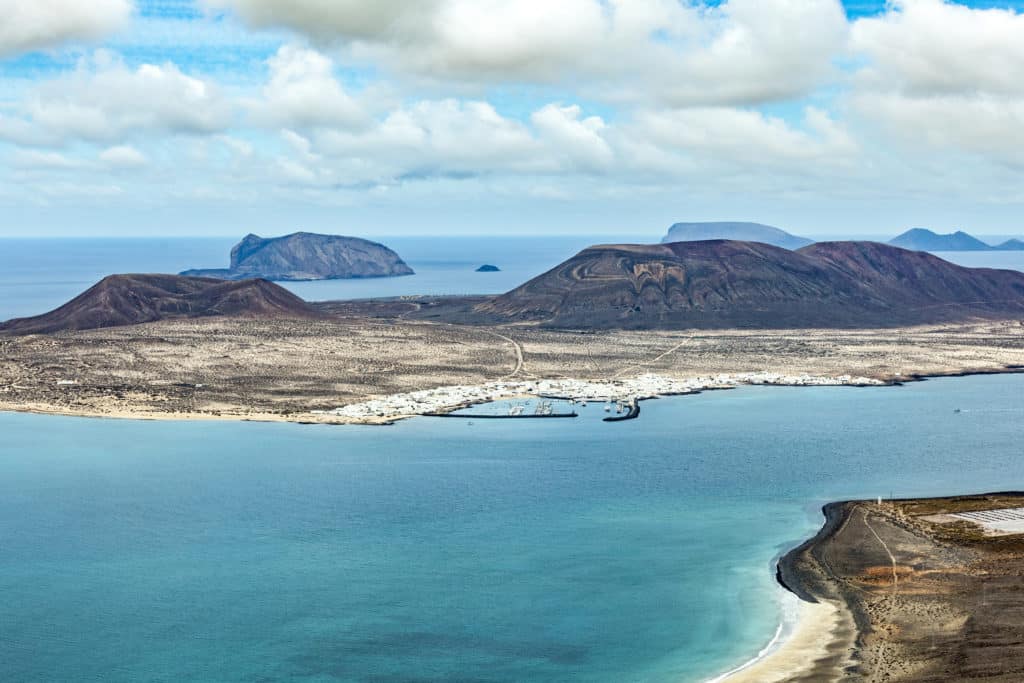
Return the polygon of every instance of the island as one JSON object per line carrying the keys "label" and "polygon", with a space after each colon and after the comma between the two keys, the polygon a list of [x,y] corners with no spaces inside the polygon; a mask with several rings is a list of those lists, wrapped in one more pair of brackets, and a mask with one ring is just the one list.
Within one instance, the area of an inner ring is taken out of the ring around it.
{"label": "island", "polygon": [[475,272],[485,273],[500,272],[500,268],[494,265],[489,264],[485,264],[477,268]]}
{"label": "island", "polygon": [[764,244],[720,241],[647,245],[606,245],[589,248],[555,269],[501,296],[420,296],[307,303],[275,284],[259,280],[233,282],[178,276],[112,276],[50,314],[0,324],[0,410],[155,419],[217,419],[380,424],[502,399],[548,396],[620,402],[753,384],[875,386],[904,383],[928,376],[1019,371],[1024,364],[1024,273],[962,268],[931,255],[868,243],[822,243],[796,253]]}
{"label": "island", "polygon": [[908,249],[924,251],[1009,251],[1024,250],[1024,241],[1016,239],[1010,239],[998,245],[991,245],[963,231],[958,231],[948,234],[939,234],[927,229],[916,228],[907,231],[891,240],[888,244]]}
{"label": "island", "polygon": [[184,271],[180,275],[233,280],[259,278],[275,281],[301,281],[404,276],[415,273],[394,251],[381,244],[354,237],[300,232],[277,238],[263,238],[251,233],[231,249],[229,269],[195,269]]}
{"label": "island", "polygon": [[[531,322],[550,328],[589,329],[623,329],[878,327],[933,323],[981,317],[995,318],[1024,316],[1024,274],[1018,271],[964,268],[927,253],[911,251],[873,242],[821,242],[793,251],[761,243],[719,240],[648,245],[601,245],[587,248],[560,265],[509,292],[474,307],[479,321]],[[473,315],[463,315],[460,319],[472,323]]]}
{"label": "island", "polygon": [[[802,643],[802,653],[787,652],[788,642],[774,655],[728,681],[865,680],[923,683],[1024,680],[1024,643],[1020,626],[1024,621],[1024,494],[1012,492],[927,499],[848,501],[825,506],[825,523],[818,535],[785,555],[778,564],[778,580],[805,602],[801,623],[791,642]],[[786,671],[785,677],[771,676],[770,671]]]}
{"label": "island", "polygon": [[772,226],[750,222],[692,222],[690,223],[675,223],[669,229],[661,243],[688,241],[727,240],[759,242],[787,249],[795,250],[813,243],[810,239],[793,235],[781,229]]}

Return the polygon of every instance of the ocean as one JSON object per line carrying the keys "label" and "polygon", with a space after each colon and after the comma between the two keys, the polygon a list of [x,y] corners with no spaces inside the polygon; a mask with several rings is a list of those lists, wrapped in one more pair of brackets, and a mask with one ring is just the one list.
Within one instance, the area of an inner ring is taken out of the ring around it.
{"label": "ocean", "polygon": [[[774,637],[790,603],[772,576],[774,559],[817,529],[823,502],[852,497],[939,495],[1021,487],[1024,476],[1019,444],[1024,433],[1024,375],[933,380],[887,388],[748,388],[646,402],[640,420],[608,425],[597,405],[575,420],[510,421],[414,419],[389,427],[332,427],[247,423],[115,421],[0,413],[0,678],[13,681],[566,681],[675,683],[707,680],[750,659]],[[62,303],[109,272],[164,272],[224,264],[232,240],[0,240],[0,318],[40,313]],[[594,238],[394,239],[387,240],[419,273],[405,278],[287,285],[309,299],[504,291],[570,256]],[[942,254],[975,265],[1024,268],[1022,253]],[[500,266],[501,274],[473,273],[484,262]]]}
{"label": "ocean", "polygon": [[782,617],[782,592],[773,582],[772,561],[818,528],[823,502],[850,497],[939,495],[1021,487],[1024,375],[939,379],[889,388],[744,388],[647,402],[640,420],[609,425],[596,405],[575,420],[510,421],[414,419],[389,427],[321,427],[284,424],[116,421],[0,413],[0,669],[10,681],[565,681],[677,683],[706,680],[752,657],[772,638]]}

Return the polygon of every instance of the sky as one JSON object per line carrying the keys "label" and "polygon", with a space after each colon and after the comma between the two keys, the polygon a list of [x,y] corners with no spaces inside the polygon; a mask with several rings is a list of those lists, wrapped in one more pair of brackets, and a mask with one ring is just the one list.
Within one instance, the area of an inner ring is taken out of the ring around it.
{"label": "sky", "polygon": [[250,232],[272,235],[304,230],[368,236],[401,235],[603,234],[655,238],[675,221],[753,220],[815,237],[892,235],[914,226],[1002,235],[1024,235],[1024,1],[864,0],[306,0],[0,0],[0,236],[233,236]]}

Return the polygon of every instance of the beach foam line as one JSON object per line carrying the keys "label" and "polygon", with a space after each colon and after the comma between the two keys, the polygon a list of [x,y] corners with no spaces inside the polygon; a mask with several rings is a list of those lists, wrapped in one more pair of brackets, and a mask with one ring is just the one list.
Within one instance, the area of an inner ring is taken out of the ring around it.
{"label": "beach foam line", "polygon": [[844,630],[844,613],[837,605],[830,602],[809,603],[800,601],[794,596],[798,603],[798,619],[792,632],[779,639],[773,647],[766,648],[768,652],[743,666],[712,680],[721,683],[782,683],[802,674],[810,672],[817,662],[829,656],[829,649],[836,641],[840,629]]}
{"label": "beach foam line", "polygon": [[754,657],[740,665],[724,673],[706,681],[706,683],[723,683],[732,677],[753,667],[773,654],[781,648],[785,641],[795,633],[800,616],[800,610],[799,599],[789,591],[779,590],[780,599],[783,617],[770,641]]}

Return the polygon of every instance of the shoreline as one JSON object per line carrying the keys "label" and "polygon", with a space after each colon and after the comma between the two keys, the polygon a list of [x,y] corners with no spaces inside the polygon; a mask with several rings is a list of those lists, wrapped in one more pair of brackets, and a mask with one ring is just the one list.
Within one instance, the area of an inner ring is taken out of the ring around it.
{"label": "shoreline", "polygon": [[741,665],[705,682],[710,683],[784,683],[797,677],[838,681],[853,663],[851,653],[855,650],[863,622],[845,600],[828,598],[812,593],[796,569],[796,559],[833,535],[842,523],[846,502],[826,504],[822,509],[823,521],[816,533],[778,558],[775,564],[776,585],[789,600],[783,599],[782,609],[783,617],[775,636],[757,655]]}
{"label": "shoreline", "polygon": [[123,409],[93,410],[32,403],[5,405],[0,391],[0,412],[101,419],[152,421],[200,421],[288,423],[306,425],[344,425],[389,426],[403,420],[446,413],[505,400],[550,399],[599,402],[619,399],[642,401],[699,394],[708,391],[730,390],[743,386],[803,387],[824,386],[865,388],[872,387],[893,387],[932,379],[1024,373],[1024,365],[1008,365],[1004,367],[929,373],[909,373],[892,378],[815,375],[785,375],[770,371],[722,374],[711,377],[674,378],[663,375],[647,374],[628,379],[588,380],[569,378],[527,381],[500,381],[469,385],[444,386],[419,391],[393,394],[348,404],[335,409],[281,412],[157,411]]}
{"label": "shoreline", "polygon": [[855,631],[842,607],[832,602],[807,603],[789,593],[794,603],[789,608],[794,614],[788,618],[785,614],[772,640],[757,655],[740,666],[707,681],[705,683],[784,683],[798,677],[812,677],[825,680],[838,679],[847,665],[846,658],[836,656],[852,647],[855,640]]}

